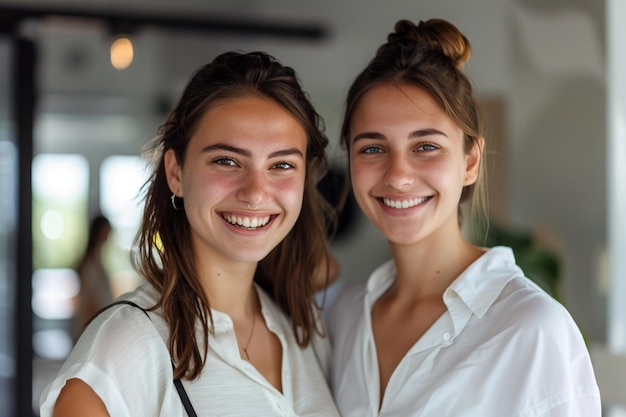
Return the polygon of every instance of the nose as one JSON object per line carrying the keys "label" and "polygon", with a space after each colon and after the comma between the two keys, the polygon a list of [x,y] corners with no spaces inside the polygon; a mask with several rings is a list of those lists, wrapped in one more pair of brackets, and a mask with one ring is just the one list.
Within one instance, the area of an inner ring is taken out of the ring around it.
{"label": "nose", "polygon": [[399,153],[392,153],[388,159],[384,179],[384,184],[397,189],[401,189],[412,184],[415,179],[415,174],[411,168],[411,164],[407,156]]}
{"label": "nose", "polygon": [[242,179],[242,183],[238,193],[238,198],[250,207],[258,206],[266,200],[267,196],[267,188],[266,179],[261,173],[254,171],[248,171]]}

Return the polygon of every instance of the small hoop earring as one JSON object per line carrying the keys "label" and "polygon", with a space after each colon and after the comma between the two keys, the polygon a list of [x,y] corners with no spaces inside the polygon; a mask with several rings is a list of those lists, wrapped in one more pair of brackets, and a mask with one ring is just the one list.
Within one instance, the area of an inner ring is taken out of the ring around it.
{"label": "small hoop earring", "polygon": [[184,209],[184,205],[182,204],[179,207],[176,202],[178,198],[182,203],[183,199],[179,197],[178,197],[174,194],[172,194],[171,197],[171,202],[173,209],[179,211]]}
{"label": "small hoop earring", "polygon": [[249,209],[254,210],[258,208],[258,205],[252,205],[249,203],[247,203],[248,210]]}

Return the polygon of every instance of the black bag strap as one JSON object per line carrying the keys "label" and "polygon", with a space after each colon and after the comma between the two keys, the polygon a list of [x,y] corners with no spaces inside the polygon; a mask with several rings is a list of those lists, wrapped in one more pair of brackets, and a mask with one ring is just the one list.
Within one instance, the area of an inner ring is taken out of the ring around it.
{"label": "black bag strap", "polygon": [[[189,417],[197,417],[196,413],[185,389],[180,378],[176,378],[173,382],[183,405]],[[98,314],[111,307],[115,305],[124,304],[140,309],[148,318],[152,321],[146,310],[137,304],[131,301],[127,300],[119,300],[110,304],[101,310]],[[172,367],[175,368],[175,364],[171,358]]]}
{"label": "black bag strap", "polygon": [[[182,383],[180,378],[174,379],[174,384],[176,388],[182,403],[189,417],[197,417],[197,415]],[[172,363],[173,367],[175,365]]]}

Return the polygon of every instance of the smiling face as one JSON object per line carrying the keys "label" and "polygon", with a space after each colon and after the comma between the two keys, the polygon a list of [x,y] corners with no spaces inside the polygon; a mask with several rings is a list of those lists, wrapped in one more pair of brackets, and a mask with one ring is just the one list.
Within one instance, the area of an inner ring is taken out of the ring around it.
{"label": "smiling face", "polygon": [[195,258],[217,262],[259,262],[289,233],[300,213],[305,180],[307,137],[303,127],[288,111],[272,100],[251,96],[217,102],[204,115],[188,144],[183,165],[179,164],[172,149],[166,152],[165,161],[168,184],[173,193],[184,199],[184,208],[190,226]]}
{"label": "smiling face", "polygon": [[436,233],[459,233],[457,211],[463,186],[476,182],[480,158],[478,145],[468,155],[464,150],[464,136],[461,130],[427,92],[418,87],[406,85],[400,87],[384,84],[369,91],[361,98],[350,122],[350,167],[354,194],[363,212],[390,242],[403,245],[416,243]]}

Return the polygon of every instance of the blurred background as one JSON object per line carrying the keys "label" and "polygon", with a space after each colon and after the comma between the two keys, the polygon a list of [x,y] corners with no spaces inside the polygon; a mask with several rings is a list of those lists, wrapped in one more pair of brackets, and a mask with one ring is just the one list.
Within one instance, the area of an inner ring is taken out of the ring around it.
{"label": "blurred background", "polygon": [[[486,113],[491,224],[488,244],[510,244],[528,274],[567,307],[585,335],[593,358],[607,416],[626,416],[626,234],[626,79],[626,27],[626,2],[619,0],[319,0],[315,1],[287,0],[0,0],[0,417],[37,415],[39,395],[71,348],[80,282],[77,267],[87,249],[91,219],[104,214],[111,227],[97,260],[112,297],[135,287],[140,281],[130,265],[128,253],[142,212],[138,192],[147,175],[140,151],[154,135],[193,71],[225,50],[264,50],[295,69],[327,125],[333,178],[342,178],[346,158],[337,143],[346,89],[401,17],[416,21],[439,17],[455,23],[473,43],[473,57],[465,67]],[[326,302],[348,281],[366,278],[372,269],[390,257],[386,242],[353,205],[348,205],[331,248],[341,264],[341,277],[328,291]]]}

